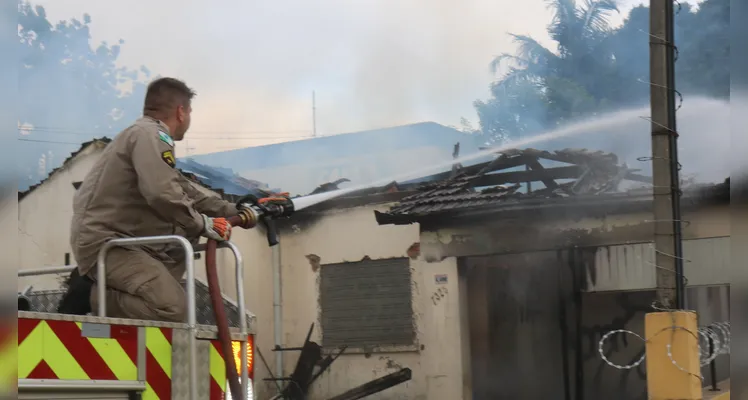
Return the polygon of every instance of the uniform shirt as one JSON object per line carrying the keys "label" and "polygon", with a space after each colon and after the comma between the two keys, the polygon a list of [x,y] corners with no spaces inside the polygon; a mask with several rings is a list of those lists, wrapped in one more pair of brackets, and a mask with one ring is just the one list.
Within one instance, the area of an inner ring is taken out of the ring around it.
{"label": "uniform shirt", "polygon": [[[151,117],[143,117],[120,133],[110,142],[83,181],[74,197],[71,230],[71,247],[82,274],[86,274],[96,263],[99,249],[110,239],[117,238],[169,235],[179,235],[196,242],[205,228],[201,213],[213,217],[227,217],[238,214],[235,205],[217,197],[204,194],[192,185],[175,167],[174,143],[165,124]],[[169,259],[168,254],[176,253],[173,244],[141,246],[155,258]]]}

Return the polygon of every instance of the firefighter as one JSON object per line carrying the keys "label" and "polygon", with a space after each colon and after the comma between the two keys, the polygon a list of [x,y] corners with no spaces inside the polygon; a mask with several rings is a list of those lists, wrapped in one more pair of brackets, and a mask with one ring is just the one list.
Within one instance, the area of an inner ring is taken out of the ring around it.
{"label": "firefighter", "polygon": [[[145,97],[143,116],[117,135],[107,146],[75,194],[70,243],[78,266],[69,277],[68,290],[58,312],[81,315],[97,308],[96,267],[98,252],[108,240],[117,238],[169,235],[181,235],[196,244],[201,236],[220,241],[229,240],[231,227],[225,218],[249,211],[217,197],[204,194],[192,185],[176,168],[174,142],[182,140],[191,123],[191,101],[195,94],[183,81],[168,77],[155,80],[149,84]],[[185,271],[184,251],[180,246],[159,244],[139,247],[115,247],[108,251],[106,259],[106,296],[107,316],[114,317],[175,322],[184,322],[186,318],[186,297],[180,281]]]}

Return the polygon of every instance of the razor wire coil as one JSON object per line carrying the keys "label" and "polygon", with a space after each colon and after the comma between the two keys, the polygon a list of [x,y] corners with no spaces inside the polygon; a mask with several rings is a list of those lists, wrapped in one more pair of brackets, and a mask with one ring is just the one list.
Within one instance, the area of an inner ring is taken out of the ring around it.
{"label": "razor wire coil", "polygon": [[[656,333],[654,336],[670,331],[680,330],[684,330],[692,334],[698,338],[698,349],[701,366],[708,365],[720,355],[725,354],[730,354],[731,348],[731,340],[730,321],[712,323],[703,327],[699,327],[696,333],[681,326],[673,325]],[[631,330],[621,329],[616,330],[612,330],[603,335],[598,344],[598,351],[602,360],[611,367],[621,370],[628,370],[636,368],[644,362],[646,358],[646,353],[642,355],[639,359],[629,364],[617,364],[611,361],[605,354],[604,348],[607,341],[616,334],[625,334],[633,336],[637,338],[645,344],[653,338],[646,339]],[[682,370],[693,375],[693,372],[689,371],[678,364],[673,357],[671,344],[667,343],[666,350],[669,358],[673,365]],[[699,373],[698,378],[703,379]]]}

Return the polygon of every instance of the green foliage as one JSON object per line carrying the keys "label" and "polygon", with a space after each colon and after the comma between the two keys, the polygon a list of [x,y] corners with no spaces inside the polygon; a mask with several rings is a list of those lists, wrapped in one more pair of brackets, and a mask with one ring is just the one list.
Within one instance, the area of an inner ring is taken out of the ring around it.
{"label": "green foliage", "polygon": [[[618,10],[614,0],[585,0],[579,4],[573,0],[553,0],[547,2],[553,11],[553,18],[547,29],[550,36],[556,44],[556,49],[546,48],[532,37],[512,34],[518,50],[513,54],[502,54],[489,65],[495,74],[503,65],[506,71],[491,87],[491,98],[475,102],[481,133],[492,141],[521,137],[582,117],[643,102],[648,99],[649,51],[649,9],[643,6],[633,8],[621,27],[614,29],[609,25],[609,17]],[[729,0],[704,0],[696,11],[685,3],[676,16],[676,42],[680,52],[676,68],[677,89],[685,95],[695,94],[726,98],[729,94]]]}
{"label": "green foliage", "polygon": [[33,125],[57,128],[94,130],[103,134],[117,131],[119,119],[130,119],[140,113],[144,86],[138,79],[141,74],[147,78],[150,72],[144,68],[138,71],[116,66],[123,41],[113,45],[103,43],[93,48],[90,43],[90,16],[85,14],[82,21],[77,19],[62,21],[53,26],[47,18],[44,8],[26,2],[19,5],[19,35],[22,53],[19,86],[21,97],[21,112],[20,123],[29,123]]}
{"label": "green foliage", "polygon": [[[91,18],[86,13],[81,19],[73,19],[52,24],[48,19],[44,8],[24,1],[18,6],[20,51],[19,86],[20,101],[19,108],[19,124],[31,124],[34,128],[26,138],[34,141],[20,141],[23,158],[28,161],[21,166],[23,175],[18,187],[22,189],[44,177],[37,173],[37,165],[40,155],[51,153],[68,153],[55,158],[59,164],[77,145],[66,146],[51,142],[81,143],[94,137],[112,136],[142,113],[142,102],[145,92],[144,80],[150,77],[150,73],[144,66],[137,71],[116,65],[124,41],[111,45],[104,43],[92,47],[90,31]],[[58,165],[46,165],[47,172]]]}

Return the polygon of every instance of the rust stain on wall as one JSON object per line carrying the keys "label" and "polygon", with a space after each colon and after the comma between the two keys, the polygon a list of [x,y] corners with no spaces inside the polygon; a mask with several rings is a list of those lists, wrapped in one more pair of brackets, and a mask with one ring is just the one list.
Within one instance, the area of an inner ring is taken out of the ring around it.
{"label": "rust stain on wall", "polygon": [[309,261],[309,262],[312,268],[312,271],[316,273],[319,270],[320,266],[321,258],[315,254],[309,254],[305,256]]}
{"label": "rust stain on wall", "polygon": [[418,242],[414,243],[408,248],[406,253],[409,258],[412,259],[416,259],[419,257],[420,253],[420,244],[421,243]]}

